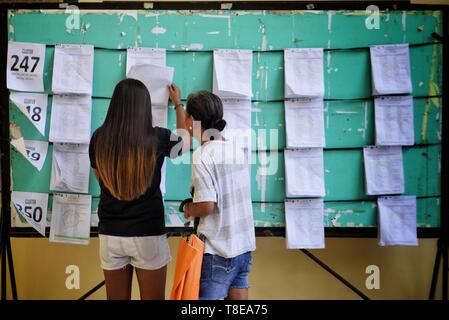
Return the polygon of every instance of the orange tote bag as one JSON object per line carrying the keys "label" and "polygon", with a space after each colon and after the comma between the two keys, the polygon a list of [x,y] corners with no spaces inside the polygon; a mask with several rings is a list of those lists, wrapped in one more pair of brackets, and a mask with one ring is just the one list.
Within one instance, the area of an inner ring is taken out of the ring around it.
{"label": "orange tote bag", "polygon": [[170,298],[172,300],[198,300],[199,296],[199,292],[201,272],[202,262],[204,251],[204,242],[198,238],[196,234],[190,234],[187,239],[181,236],[179,248],[176,260],[176,266],[173,285]]}

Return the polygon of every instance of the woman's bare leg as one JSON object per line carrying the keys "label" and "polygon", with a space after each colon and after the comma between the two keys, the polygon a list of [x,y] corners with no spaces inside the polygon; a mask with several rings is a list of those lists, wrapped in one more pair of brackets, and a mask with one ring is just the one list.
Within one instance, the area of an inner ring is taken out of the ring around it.
{"label": "woman's bare leg", "polygon": [[139,285],[141,300],[165,300],[165,295],[166,273],[167,267],[165,266],[161,268],[156,270],[148,270],[136,268],[136,272]]}
{"label": "woman's bare leg", "polygon": [[122,269],[109,271],[110,270],[103,270],[104,272],[106,286],[107,296],[108,300],[131,300],[131,294],[133,271],[133,267],[130,265],[128,265]]}

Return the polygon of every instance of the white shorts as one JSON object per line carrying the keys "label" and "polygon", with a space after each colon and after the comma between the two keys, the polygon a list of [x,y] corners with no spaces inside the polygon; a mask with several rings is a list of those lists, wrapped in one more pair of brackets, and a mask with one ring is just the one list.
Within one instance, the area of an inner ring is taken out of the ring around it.
{"label": "white shorts", "polygon": [[100,256],[102,269],[107,270],[116,270],[124,268],[129,264],[137,268],[148,270],[154,270],[159,269],[167,265],[171,259],[168,243],[166,235],[137,237],[125,237],[105,235],[99,234],[100,246]]}

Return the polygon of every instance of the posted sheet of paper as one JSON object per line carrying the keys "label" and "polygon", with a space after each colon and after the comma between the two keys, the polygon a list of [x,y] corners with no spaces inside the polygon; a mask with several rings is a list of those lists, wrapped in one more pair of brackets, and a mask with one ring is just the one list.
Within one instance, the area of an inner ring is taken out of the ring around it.
{"label": "posted sheet of paper", "polygon": [[13,191],[11,195],[11,199],[15,206],[17,212],[36,230],[43,236],[45,237],[45,229],[47,221],[48,199],[48,194],[44,193],[40,193],[24,192]]}
{"label": "posted sheet of paper", "polygon": [[88,244],[90,237],[91,211],[91,207],[92,199],[91,195],[65,194],[56,193],[53,197],[52,215],[49,241],[56,242],[78,244]]}
{"label": "posted sheet of paper", "polygon": [[154,106],[153,104],[152,109],[152,121],[153,127],[156,127],[167,128],[168,124],[168,108],[166,107]]}
{"label": "posted sheet of paper", "polygon": [[166,162],[164,158],[164,162],[161,168],[161,176],[160,189],[163,196],[165,195],[166,191]]}
{"label": "posted sheet of paper", "polygon": [[284,54],[285,93],[285,98],[306,97],[324,97],[324,73],[323,50],[322,48],[294,48],[292,49],[285,49]]}
{"label": "posted sheet of paper", "polygon": [[324,225],[324,204],[322,199],[299,199],[297,200],[286,200],[285,203],[286,239],[286,247],[289,249],[299,249],[303,248],[308,249],[325,248]]}
{"label": "posted sheet of paper", "polygon": [[43,136],[45,135],[47,112],[48,96],[44,94],[22,93],[16,92],[10,92],[10,99],[18,108],[29,120]]}
{"label": "posted sheet of paper", "polygon": [[166,50],[163,48],[148,48],[137,47],[133,48],[127,48],[126,72],[127,76],[132,66],[150,64],[165,67],[166,65]]}
{"label": "posted sheet of paper", "polygon": [[394,44],[392,45],[382,45],[370,47],[371,66],[372,74],[372,87],[373,95],[406,94],[411,93],[412,89],[409,52],[409,44]]}
{"label": "posted sheet of paper", "polygon": [[417,213],[416,196],[395,196],[393,197],[379,197],[377,202],[378,204],[378,221],[379,245],[384,246],[392,246],[396,245],[407,246],[418,246],[417,231]]}
{"label": "posted sheet of paper", "polygon": [[224,99],[239,99],[246,98],[250,99],[252,95],[252,50],[216,49],[214,53],[213,82],[213,93]]}
{"label": "posted sheet of paper", "polygon": [[91,125],[92,99],[87,96],[54,95],[52,105],[50,126],[49,141],[54,142],[81,143],[89,143],[90,139]]}
{"label": "posted sheet of paper", "polygon": [[53,146],[53,152],[52,167],[50,185],[50,190],[73,192],[84,193],[88,193],[89,185],[90,163],[88,152],[88,145],[55,143]]}
{"label": "posted sheet of paper", "polygon": [[320,147],[325,147],[324,113],[323,100],[318,98],[314,99],[306,98],[300,98],[302,99],[284,100],[285,109],[286,137],[287,148]]}
{"label": "posted sheet of paper", "polygon": [[45,58],[45,53],[46,45],[42,44],[8,41],[7,74],[7,87],[12,90],[38,92],[44,91],[43,73]]}
{"label": "posted sheet of paper", "polygon": [[414,145],[414,122],[413,101],[413,97],[409,96],[391,96],[389,97],[381,97],[375,98],[375,133],[376,145],[384,145],[388,146],[399,145]]}
{"label": "posted sheet of paper", "polygon": [[169,92],[167,86],[172,83],[173,79],[174,72],[174,68],[170,67],[165,67],[148,64],[144,65],[137,65],[130,68],[127,78],[131,78],[136,79],[144,83],[150,93],[152,104],[153,106],[168,107]]}
{"label": "posted sheet of paper", "polygon": [[223,100],[223,117],[226,122],[225,128],[223,131],[223,135],[226,139],[230,139],[234,140],[236,144],[242,148],[251,149],[252,142],[251,121],[251,100]]}
{"label": "posted sheet of paper", "polygon": [[78,94],[92,95],[93,79],[94,49],[93,45],[81,45],[61,44],[55,46],[52,83],[52,93],[63,94],[69,93]]}
{"label": "posted sheet of paper", "polygon": [[396,194],[400,194],[404,192],[404,180],[403,163],[402,148],[399,146],[384,146],[380,147],[374,146],[368,146],[363,148],[364,158],[366,193],[369,195]]}
{"label": "posted sheet of paper", "polygon": [[285,173],[286,193],[287,197],[321,197],[325,196],[324,177],[323,154],[323,148],[305,148],[303,149],[285,149],[284,153],[285,163]]}

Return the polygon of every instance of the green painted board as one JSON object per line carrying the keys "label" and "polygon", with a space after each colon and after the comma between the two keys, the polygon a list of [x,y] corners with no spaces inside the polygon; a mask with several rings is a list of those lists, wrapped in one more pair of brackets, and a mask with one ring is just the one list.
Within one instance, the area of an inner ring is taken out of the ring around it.
{"label": "green painted board", "polygon": [[365,27],[366,11],[278,11],[274,12],[266,11],[175,11],[137,10],[121,11],[108,10],[101,14],[97,11],[80,11],[80,29],[67,30],[66,19],[70,16],[62,10],[50,10],[32,11],[22,10],[10,12],[9,21],[9,38],[29,42],[40,42],[49,44],[68,43],[91,43],[99,47],[115,49],[133,46],[162,47],[182,51],[188,49],[210,50],[216,48],[228,48],[232,47],[256,50],[279,50],[292,47],[323,47],[342,48],[366,46],[383,43],[420,43],[434,41],[431,35],[434,31],[442,35],[442,14],[438,11],[381,11],[379,29],[369,29]]}
{"label": "green painted board", "polygon": [[[343,227],[375,227],[377,223],[376,201],[364,201],[362,202],[325,202],[324,225],[328,227],[338,228]],[[253,207],[254,223],[256,227],[285,227],[285,212],[284,203],[253,203]],[[417,223],[418,227],[435,227],[440,225],[438,212],[440,211],[440,198],[437,197],[433,198],[425,198],[417,199]],[[183,216],[178,210],[180,202],[165,201],[165,221],[167,226],[182,226],[186,221]],[[92,221],[97,220],[97,213],[99,198],[92,198]],[[52,195],[50,195],[48,205],[47,226],[50,226],[52,203]],[[15,216],[22,223],[27,223],[17,212]],[[91,224],[95,226],[94,222]]]}
{"label": "green painted board", "polygon": [[[375,197],[365,196],[362,147],[374,143],[373,103],[371,99],[371,75],[368,46],[377,44],[406,43],[414,44],[433,43],[432,32],[442,33],[442,17],[440,11],[393,11],[380,13],[380,29],[365,28],[366,11],[157,11],[95,12],[81,11],[81,29],[69,30],[64,26],[68,15],[60,10],[32,11],[21,10],[9,12],[9,40],[47,44],[44,81],[45,92],[50,94],[54,49],[52,45],[60,43],[76,43],[95,45],[92,126],[92,132],[103,123],[114,86],[125,77],[126,48],[137,46],[167,48],[167,65],[175,67],[174,82],[180,86],[184,100],[191,91],[212,89],[213,48],[234,48],[254,50],[252,84],[253,88],[252,127],[256,132],[256,139],[253,143],[254,150],[266,148],[273,150],[253,152],[251,176],[252,195],[256,226],[284,226],[283,203],[285,198],[283,149],[285,145],[285,125],[283,99],[284,88],[283,49],[294,47],[321,47],[327,49],[341,49],[360,48],[353,50],[326,51],[324,59],[325,81],[325,105],[324,114],[326,142],[324,157],[326,192],[325,225],[329,227],[367,227],[376,225]],[[406,194],[418,195],[418,226],[423,227],[439,226],[441,115],[441,98],[424,98],[442,94],[441,44],[427,45],[410,47],[410,55],[414,101],[415,146],[404,148],[404,162]],[[52,145],[41,173],[34,168],[13,149],[11,155],[13,189],[19,191],[49,192]],[[187,197],[190,178],[190,163],[175,164],[190,157],[189,152],[180,158],[167,160],[167,190],[166,199],[167,223],[178,214],[177,202]],[[25,139],[47,140],[51,113],[51,95],[48,108],[46,133],[43,137],[11,102],[10,109],[10,121],[19,125]],[[89,192],[94,196],[93,210],[98,203],[99,187],[92,173]],[[175,113],[171,109],[168,116],[169,128],[175,129]],[[268,140],[269,130],[277,129],[278,141]],[[266,164],[271,175],[261,175],[262,163]]]}
{"label": "green painted board", "polygon": [[[326,148],[354,148],[374,144],[374,110],[372,101],[326,101],[324,105],[324,118],[326,141]],[[283,102],[254,102],[252,106],[252,128],[256,135],[252,145],[254,150],[276,150],[285,148],[285,119]],[[441,98],[414,98],[414,105],[415,144],[436,144],[441,142]],[[52,97],[50,95],[47,110],[46,135],[42,136],[21,111],[11,103],[10,108],[10,122],[18,125],[21,129],[23,136],[30,140],[48,140],[50,122]],[[91,129],[92,133],[104,122],[110,100],[106,98],[94,98],[92,104],[92,122]],[[168,117],[168,127],[172,130],[176,130],[176,116],[174,110],[170,107]]]}
{"label": "green painted board", "polygon": [[[368,201],[334,202],[324,202],[325,207],[324,226],[337,228],[344,227],[376,227],[377,223],[377,205],[375,201]],[[285,213],[284,202],[281,203],[253,203],[253,208],[254,222],[256,227],[285,227]],[[417,215],[417,223],[418,227],[434,227],[440,224],[438,212],[440,211],[440,197],[433,197],[431,198],[421,198],[417,199],[418,214]],[[165,204],[167,226],[178,221],[184,221],[182,214],[178,212],[179,202],[170,202],[166,201]]]}
{"label": "green painted board", "polygon": [[[354,99],[371,97],[371,78],[368,49],[360,50],[326,52],[324,62],[325,99]],[[200,90],[212,90],[212,76],[213,52],[167,52],[167,65],[175,68],[174,80],[181,88],[182,98],[186,98],[190,92]],[[258,52],[253,54],[253,72],[252,83],[254,100],[271,101],[276,101],[284,99],[284,87],[283,52]],[[441,44],[410,48],[410,54],[413,92],[413,96],[433,96],[441,93]],[[111,97],[115,86],[119,81],[125,78],[126,58],[126,51],[95,49],[94,62],[93,97]],[[44,69],[44,85],[46,93],[51,94],[52,63],[54,55],[54,49],[50,47],[46,51],[46,61]]]}
{"label": "green painted board", "polygon": [[[363,157],[361,149],[352,149],[350,150],[328,150],[324,152],[324,160],[326,195],[325,200],[358,200],[373,199],[365,194],[364,185]],[[421,197],[440,196],[440,174],[439,169],[440,145],[430,145],[421,147],[409,148],[404,148],[404,160],[405,194],[416,195]],[[251,174],[252,200],[258,202],[275,202],[284,201],[285,196],[284,165],[283,152],[271,151],[267,152],[253,152]],[[11,152],[13,176],[13,190],[18,191],[43,192],[49,192],[49,185],[51,168],[52,146],[50,145],[46,160],[40,173],[12,147]],[[167,160],[167,192],[165,196],[165,200],[182,200],[189,197],[189,188],[191,171],[190,158],[192,153],[186,153],[179,158]],[[89,193],[95,196],[99,196],[99,187],[91,171]],[[269,175],[260,175],[261,170],[266,171]]]}

